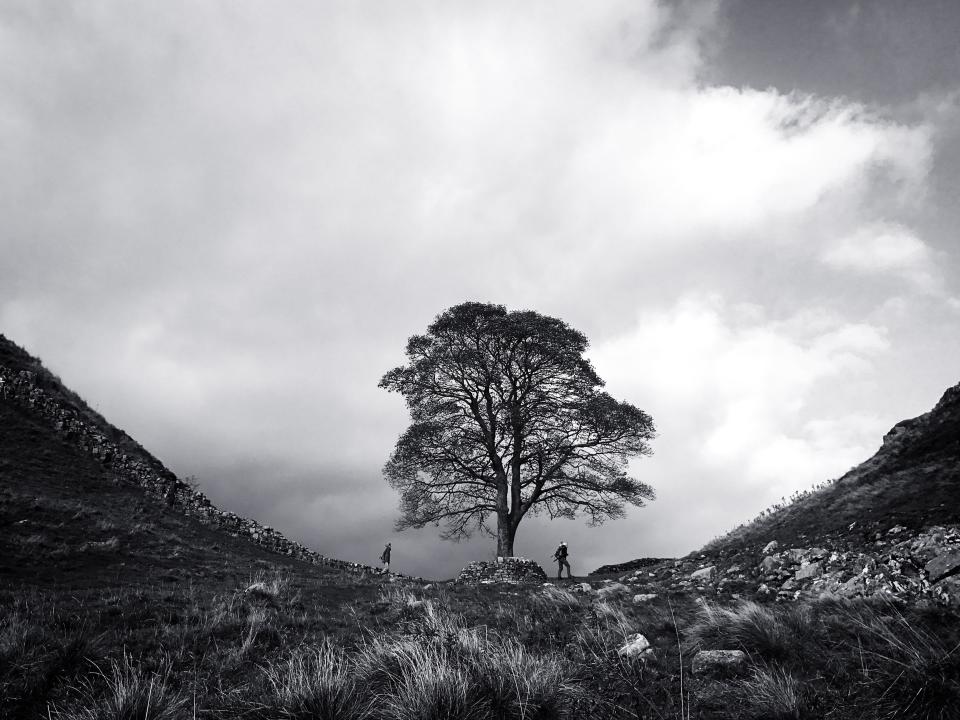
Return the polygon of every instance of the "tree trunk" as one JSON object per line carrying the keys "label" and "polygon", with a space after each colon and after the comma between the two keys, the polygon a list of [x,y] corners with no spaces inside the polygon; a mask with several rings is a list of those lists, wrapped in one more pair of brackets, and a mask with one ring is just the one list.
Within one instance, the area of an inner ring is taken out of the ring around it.
{"label": "tree trunk", "polygon": [[516,528],[512,526],[509,515],[503,514],[498,514],[497,539],[497,557],[512,557],[514,553],[513,548]]}

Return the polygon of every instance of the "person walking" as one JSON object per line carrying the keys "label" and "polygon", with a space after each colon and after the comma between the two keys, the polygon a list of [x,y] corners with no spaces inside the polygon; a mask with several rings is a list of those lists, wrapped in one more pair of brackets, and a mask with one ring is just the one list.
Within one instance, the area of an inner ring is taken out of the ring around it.
{"label": "person walking", "polygon": [[382,573],[388,573],[390,569],[391,553],[391,543],[388,542],[385,547],[381,555],[380,559],[383,566]]}
{"label": "person walking", "polygon": [[563,568],[566,567],[569,580],[572,576],[570,565],[567,559],[568,555],[568,550],[566,542],[562,541],[555,552],[554,558],[558,563],[558,572],[557,579],[561,579]]}

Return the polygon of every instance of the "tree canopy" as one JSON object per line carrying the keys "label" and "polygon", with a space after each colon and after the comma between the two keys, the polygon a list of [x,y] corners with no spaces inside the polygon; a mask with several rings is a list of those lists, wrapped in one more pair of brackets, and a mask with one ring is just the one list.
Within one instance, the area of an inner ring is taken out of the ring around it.
{"label": "tree canopy", "polygon": [[649,443],[655,434],[654,422],[645,412],[602,391],[603,383],[584,354],[589,344],[585,336],[561,320],[527,310],[509,312],[501,305],[467,302],[443,311],[422,335],[411,336],[406,347],[407,364],[385,373],[379,386],[404,395],[412,419],[384,468],[386,479],[401,493],[399,529],[444,525],[444,538],[461,539],[476,529],[491,531],[490,518],[497,519],[498,555],[511,556],[518,525],[527,514],[546,512],[552,518],[586,515],[592,523],[623,516],[626,503],[640,506],[655,496],[651,487],[627,474],[628,459],[652,454]]}

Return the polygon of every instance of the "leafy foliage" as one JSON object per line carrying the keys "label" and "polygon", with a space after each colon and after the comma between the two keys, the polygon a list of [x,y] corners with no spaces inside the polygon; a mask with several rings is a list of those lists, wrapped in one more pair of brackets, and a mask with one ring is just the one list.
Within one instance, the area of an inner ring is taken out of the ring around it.
{"label": "leafy foliage", "polygon": [[640,505],[654,496],[651,487],[627,475],[628,458],[651,454],[648,442],[654,436],[653,420],[641,410],[602,391],[603,383],[584,354],[588,344],[585,336],[562,321],[530,311],[507,312],[503,306],[470,302],[445,310],[423,334],[411,337],[406,348],[408,364],[389,371],[379,386],[404,395],[413,421],[400,438],[384,470],[390,484],[402,493],[399,529],[444,523],[446,538],[460,539],[476,528],[488,529],[488,517],[496,515],[502,548],[511,550],[516,527],[526,514],[546,511],[552,519],[584,513],[595,523],[622,515],[626,503]]}

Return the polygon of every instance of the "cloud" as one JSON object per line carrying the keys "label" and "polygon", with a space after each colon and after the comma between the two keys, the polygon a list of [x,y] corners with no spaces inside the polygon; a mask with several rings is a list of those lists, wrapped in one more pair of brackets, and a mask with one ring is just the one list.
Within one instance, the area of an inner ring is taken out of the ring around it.
{"label": "cloud", "polygon": [[907,281],[920,290],[931,291],[939,288],[941,284],[935,265],[935,256],[929,247],[908,228],[898,224],[879,223],[863,228],[827,246],[821,254],[821,259],[826,265],[839,270],[847,270],[866,275],[891,275]]}
{"label": "cloud", "polygon": [[[271,524],[314,532],[324,551],[375,557],[393,507],[379,471],[407,418],[400,399],[376,389],[381,373],[401,362],[404,342],[446,307],[466,299],[490,300],[565,318],[595,341],[600,355],[614,357],[611,387],[633,387],[662,423],[667,466],[693,494],[716,473],[742,497],[770,477],[777,457],[820,451],[822,442],[804,423],[847,416],[824,396],[868,369],[892,340],[832,285],[818,253],[831,237],[860,238],[850,228],[878,228],[878,206],[892,229],[922,198],[931,162],[932,129],[922,121],[896,122],[861,104],[779,90],[704,83],[703,45],[717,30],[716,6],[616,1],[584,3],[344,3],[117,4],[70,9],[43,2],[7,3],[0,10],[0,205],[4,219],[0,273],[0,326],[38,354],[105,414],[183,474],[197,473],[221,503],[269,512]],[[925,270],[901,237],[898,248],[874,251],[898,267],[866,272],[856,248],[832,261],[882,292],[886,275]],[[701,535],[664,524],[660,547],[680,551]],[[362,529],[343,512],[345,487],[364,505]],[[708,514],[717,527],[741,510],[721,498]],[[856,443],[846,441],[817,471],[841,466]],[[285,492],[303,502],[278,502]]]}
{"label": "cloud", "polygon": [[[637,464],[637,471],[652,479],[659,492],[656,510],[683,526],[685,534],[703,542],[733,525],[731,514],[741,521],[798,489],[838,476],[873,452],[884,429],[884,419],[850,410],[824,396],[824,389],[868,383],[875,371],[875,361],[890,350],[885,327],[846,321],[828,312],[805,311],[784,319],[771,319],[756,308],[731,305],[720,298],[691,295],[667,308],[639,312],[635,326],[622,336],[597,345],[590,355],[610,392],[650,411],[659,427],[653,459]],[[694,495],[705,510],[698,516],[689,516],[683,509]],[[640,511],[647,523],[649,511]]]}

